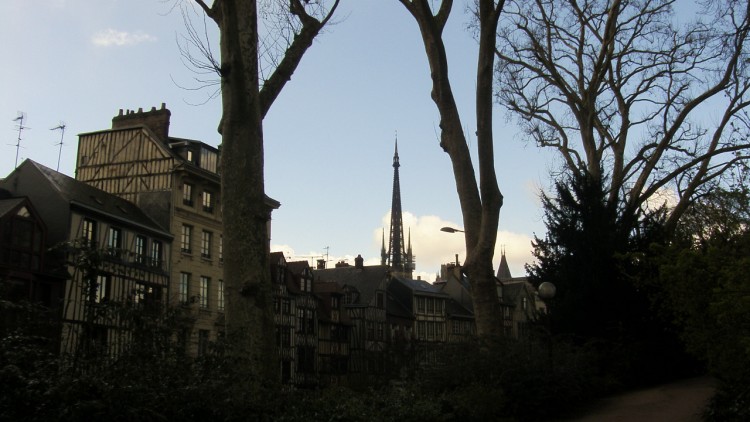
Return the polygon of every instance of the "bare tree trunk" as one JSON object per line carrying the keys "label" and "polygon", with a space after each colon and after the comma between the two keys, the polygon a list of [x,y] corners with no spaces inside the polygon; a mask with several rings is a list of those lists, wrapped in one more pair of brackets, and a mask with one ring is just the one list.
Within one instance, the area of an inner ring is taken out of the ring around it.
{"label": "bare tree trunk", "polygon": [[[223,115],[218,129],[222,135],[221,156],[221,202],[223,217],[225,303],[225,329],[231,352],[236,359],[248,363],[236,369],[257,383],[275,383],[279,381],[278,359],[274,342],[275,330],[272,301],[268,223],[271,211],[267,204],[264,183],[264,169],[263,118],[275,99],[292,76],[305,53],[337,8],[340,0],[333,0],[327,13],[321,4],[309,4],[300,0],[288,0],[287,12],[300,22],[299,32],[293,37],[275,69],[261,89],[259,80],[258,21],[257,0],[214,0],[210,7],[202,0],[194,0],[217,24],[220,32],[220,70]],[[314,13],[308,14],[307,5],[311,6]],[[323,15],[320,21],[314,14]]]}
{"label": "bare tree trunk", "polygon": [[497,285],[492,262],[503,198],[498,186],[494,165],[494,143],[492,131],[492,112],[494,56],[497,25],[505,1],[481,0],[477,2],[480,31],[477,71],[476,109],[479,170],[479,187],[477,184],[473,165],[449,79],[447,57],[442,38],[442,32],[452,8],[452,0],[443,0],[435,14],[426,0],[400,0],[416,20],[420,29],[432,76],[432,98],[440,112],[441,146],[450,156],[463,217],[467,255],[464,267],[471,283],[477,333],[482,338],[500,337],[503,332],[502,312],[497,293]]}
{"label": "bare tree trunk", "polygon": [[236,356],[249,359],[253,374],[265,380],[275,380],[274,350],[273,346],[274,328],[272,308],[267,225],[270,211],[265,203],[263,139],[259,83],[258,56],[257,6],[255,0],[223,0],[218,2],[217,21],[221,30],[221,80],[223,114],[220,129],[222,136],[221,164],[222,206],[226,255],[224,265],[226,297],[226,335]]}

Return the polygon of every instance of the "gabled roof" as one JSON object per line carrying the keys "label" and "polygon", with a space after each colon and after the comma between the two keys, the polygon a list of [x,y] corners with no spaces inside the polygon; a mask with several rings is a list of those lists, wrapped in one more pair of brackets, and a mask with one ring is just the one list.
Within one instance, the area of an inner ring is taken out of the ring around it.
{"label": "gabled roof", "polygon": [[529,283],[524,280],[520,281],[506,282],[503,283],[503,298],[505,302],[515,306],[518,302],[518,299],[523,293],[528,292],[533,291],[533,286]]}
{"label": "gabled roof", "polygon": [[410,319],[415,319],[413,312],[403,304],[396,298],[389,295],[388,299],[386,302],[386,311],[388,316],[394,316],[399,318]]}
{"label": "gabled roof", "polygon": [[364,266],[360,268],[353,266],[342,267],[318,270],[312,271],[319,281],[333,281],[343,287],[348,286],[354,287],[359,293],[358,305],[367,305],[371,303],[374,298],[376,292],[388,276],[389,270],[388,266],[382,265],[376,265],[372,266]]}
{"label": "gabled roof", "polygon": [[26,160],[32,165],[51,182],[52,186],[72,205],[78,206],[122,221],[127,221],[150,231],[158,233],[166,237],[174,237],[166,231],[137,206],[131,202],[74,179],[68,176],[53,170],[33,161]]}
{"label": "gabled roof", "polygon": [[462,306],[454,299],[450,299],[447,303],[446,308],[446,312],[450,318],[451,317],[470,318],[474,318],[473,312]]}
{"label": "gabled roof", "polygon": [[[133,203],[74,179],[31,160],[27,159],[10,175],[19,172],[18,176],[22,177],[25,172],[35,172],[48,182],[49,188],[60,198],[69,204],[72,208],[76,207],[89,213],[113,220],[132,227],[137,227],[142,230],[167,238],[173,237],[169,232],[165,230]],[[37,204],[38,209],[45,204]],[[17,193],[26,195],[21,191]]]}

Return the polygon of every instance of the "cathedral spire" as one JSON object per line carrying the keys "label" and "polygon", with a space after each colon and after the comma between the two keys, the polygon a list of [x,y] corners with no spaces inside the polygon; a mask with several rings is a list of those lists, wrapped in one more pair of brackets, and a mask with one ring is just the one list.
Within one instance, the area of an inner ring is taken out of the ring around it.
{"label": "cathedral spire", "polygon": [[410,263],[406,262],[407,258],[406,252],[404,246],[404,235],[402,217],[399,171],[400,164],[398,153],[398,142],[396,136],[393,163],[394,172],[393,179],[393,186],[391,212],[391,222],[388,252],[388,263],[392,271],[403,274],[410,278],[411,276]]}

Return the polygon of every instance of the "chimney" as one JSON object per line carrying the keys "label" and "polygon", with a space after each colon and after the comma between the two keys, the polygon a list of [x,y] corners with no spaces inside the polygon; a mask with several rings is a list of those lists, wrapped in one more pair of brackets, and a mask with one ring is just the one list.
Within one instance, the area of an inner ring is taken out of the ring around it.
{"label": "chimney", "polygon": [[361,257],[361,254],[357,254],[359,255],[355,258],[355,267],[358,269],[363,269],[363,265],[364,261],[363,257]]}
{"label": "chimney", "polygon": [[323,259],[318,259],[317,261],[317,265],[316,269],[320,270],[325,269],[326,265],[325,264],[325,260]]}
{"label": "chimney", "polygon": [[166,103],[162,103],[161,108],[157,110],[156,107],[152,107],[150,111],[144,112],[142,108],[139,108],[138,111],[128,110],[124,113],[120,108],[118,115],[112,119],[112,129],[115,129],[138,126],[147,126],[161,141],[166,142],[168,138],[171,113],[166,107]]}

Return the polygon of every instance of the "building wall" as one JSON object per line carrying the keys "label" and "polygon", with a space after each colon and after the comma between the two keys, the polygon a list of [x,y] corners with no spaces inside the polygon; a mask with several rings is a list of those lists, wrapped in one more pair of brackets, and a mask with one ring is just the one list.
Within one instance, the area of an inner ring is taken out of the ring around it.
{"label": "building wall", "polygon": [[[166,259],[170,251],[169,239],[157,238],[145,232],[134,230],[121,222],[104,219],[98,216],[75,211],[71,213],[69,241],[75,246],[69,253],[69,261],[75,261],[84,254],[94,253],[92,263],[100,262],[96,267],[97,274],[91,275],[92,268],[69,266],[70,278],[65,290],[62,314],[63,320],[61,351],[70,354],[90,351],[93,346],[97,352],[114,356],[124,347],[128,339],[128,324],[112,305],[118,304],[143,308],[153,306],[156,310],[165,302],[168,285],[168,263]],[[121,243],[118,248],[110,248],[108,242],[110,228],[118,229]],[[139,236],[145,240],[143,254],[136,253],[136,240]],[[87,238],[87,227],[93,227],[93,236]],[[151,255],[154,250],[160,250],[159,256]],[[93,245],[93,250],[86,250],[86,245]],[[155,244],[161,245],[155,249]]]}
{"label": "building wall", "polygon": [[[162,222],[174,237],[174,247],[169,257],[171,268],[167,302],[173,306],[184,306],[195,321],[188,338],[189,352],[196,355],[204,350],[206,342],[216,340],[223,332],[223,266],[220,254],[222,235],[219,174],[201,168],[181,155],[174,151],[148,128],[132,126],[80,135],[76,179],[138,204],[157,221]],[[182,226],[192,227],[189,251],[182,248]],[[204,231],[211,233],[210,254],[202,254],[202,235]],[[193,186],[191,205],[183,201],[183,190],[186,183]],[[213,208],[210,212],[203,208],[204,192],[211,192]],[[138,124],[138,113],[130,113],[128,124]],[[189,275],[187,294],[182,287],[183,274]],[[158,198],[169,198],[168,204],[161,204]],[[199,149],[191,152],[197,157],[201,155]],[[204,148],[201,143],[193,141],[192,145]],[[148,111],[140,117],[149,117]]]}

